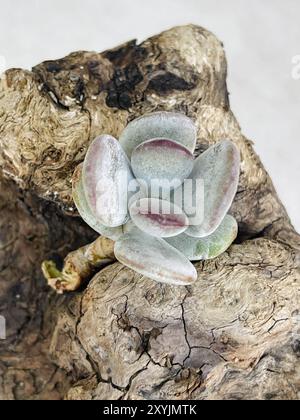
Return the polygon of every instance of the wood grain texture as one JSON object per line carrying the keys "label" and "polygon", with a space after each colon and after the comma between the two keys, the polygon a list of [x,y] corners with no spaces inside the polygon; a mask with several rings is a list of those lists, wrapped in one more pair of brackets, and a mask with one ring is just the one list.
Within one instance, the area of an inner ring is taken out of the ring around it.
{"label": "wood grain texture", "polygon": [[[254,151],[252,142],[245,138],[230,108],[226,83],[227,66],[223,46],[212,34],[196,25],[172,28],[139,44],[133,41],[105,53],[78,52],[60,60],[40,64],[30,72],[16,69],[8,70],[0,85],[0,168],[5,181],[1,180],[1,235],[0,262],[2,267],[0,289],[1,312],[11,311],[8,320],[18,320],[11,333],[12,341],[1,343],[1,395],[5,398],[17,398],[124,399],[296,399],[300,397],[300,297],[300,238],[293,228],[268,175]],[[157,284],[116,263],[97,273],[86,289],[64,298],[55,298],[43,287],[39,264],[54,252],[64,258],[70,250],[89,243],[96,236],[78,219],[71,197],[71,177],[75,168],[83,159],[89,144],[97,135],[105,133],[118,137],[128,122],[144,113],[158,110],[174,110],[188,114],[197,124],[197,153],[225,138],[232,140],[241,152],[241,174],[239,188],[231,212],[238,220],[240,232],[237,242],[226,253],[214,260],[196,264],[199,278],[195,286],[180,288]],[[43,366],[49,366],[48,373],[35,372],[44,382],[44,388],[33,386],[29,373],[36,366],[31,358],[22,360],[18,349],[29,356],[27,330],[35,334],[36,357]],[[12,289],[25,288],[21,314],[17,316]],[[24,385],[16,388],[16,381]],[[18,376],[10,374],[17,369]]]}

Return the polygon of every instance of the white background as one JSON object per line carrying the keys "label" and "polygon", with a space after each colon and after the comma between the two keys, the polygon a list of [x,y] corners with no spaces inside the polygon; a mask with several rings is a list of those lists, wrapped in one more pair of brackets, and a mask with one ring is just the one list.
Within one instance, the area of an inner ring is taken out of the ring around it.
{"label": "white background", "polygon": [[292,77],[292,58],[300,54],[300,0],[111,0],[0,0],[0,56],[5,57],[7,67],[20,67],[29,68],[46,59],[53,59],[61,57],[72,51],[81,49],[100,51],[117,45],[133,38],[141,41],[150,36],[175,25],[193,23],[203,26],[212,31],[224,42],[229,66],[229,75],[228,82],[232,107],[246,135],[255,142],[255,147],[272,177],[282,200],[287,207],[293,222],[300,232],[300,196],[299,192],[300,174],[299,154],[300,150],[299,138],[300,120],[300,80]]}

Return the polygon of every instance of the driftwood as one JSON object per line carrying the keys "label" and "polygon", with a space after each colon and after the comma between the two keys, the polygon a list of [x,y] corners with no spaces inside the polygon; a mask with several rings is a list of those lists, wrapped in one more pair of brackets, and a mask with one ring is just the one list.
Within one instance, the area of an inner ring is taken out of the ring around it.
{"label": "driftwood", "polygon": [[[185,26],[169,30],[138,45],[133,41],[105,53],[77,52],[61,60],[42,63],[29,72],[17,69],[8,70],[0,84],[0,167],[1,171],[0,212],[0,315],[7,317],[8,339],[0,342],[0,397],[4,399],[48,399],[52,398],[85,399],[298,399],[300,395],[300,237],[294,230],[267,174],[249,141],[243,135],[230,109],[226,84],[226,60],[222,45],[210,32],[195,26]],[[40,267],[43,260],[51,259],[61,263],[67,253],[96,239],[96,235],[79,218],[71,198],[71,180],[74,169],[82,160],[90,142],[97,134],[108,133],[117,137],[128,121],[147,112],[157,110],[177,110],[196,120],[198,131],[198,151],[224,138],[233,140],[241,150],[242,168],[239,189],[231,211],[238,221],[240,230],[237,242],[224,254],[215,260],[197,264],[199,279],[195,286],[184,288],[158,284],[133,272],[116,262],[99,271],[87,286],[75,293],[58,296],[46,286]]]}

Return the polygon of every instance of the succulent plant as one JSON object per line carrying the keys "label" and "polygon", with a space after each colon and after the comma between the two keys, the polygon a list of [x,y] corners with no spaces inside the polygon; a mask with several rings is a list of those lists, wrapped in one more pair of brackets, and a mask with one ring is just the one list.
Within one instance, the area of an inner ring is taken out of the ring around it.
{"label": "succulent plant", "polygon": [[100,234],[115,241],[114,255],[120,262],[138,272],[156,281],[178,285],[189,285],[197,279],[197,272],[191,261],[205,260],[217,257],[229,247],[237,236],[238,228],[236,220],[228,212],[237,190],[240,167],[240,156],[237,148],[230,140],[224,140],[211,147],[195,159],[193,155],[196,144],[196,128],[192,120],[182,114],[173,112],[157,112],[140,117],[128,124],[118,140],[109,135],[103,135],[97,138],[91,143],[83,163],[77,167],[73,177],[73,197],[78,210],[84,221]]}

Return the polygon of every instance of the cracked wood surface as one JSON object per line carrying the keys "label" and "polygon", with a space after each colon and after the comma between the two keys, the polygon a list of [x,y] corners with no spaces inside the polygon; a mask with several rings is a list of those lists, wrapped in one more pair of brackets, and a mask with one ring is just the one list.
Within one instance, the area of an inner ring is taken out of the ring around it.
{"label": "cracked wood surface", "polygon": [[[213,261],[196,264],[200,279],[193,287],[179,288],[154,283],[117,263],[105,269],[95,276],[84,294],[73,299],[71,305],[63,310],[53,336],[51,352],[58,364],[69,373],[75,364],[84,379],[73,385],[68,394],[68,398],[102,398],[110,389],[113,397],[128,399],[209,399],[233,399],[240,398],[267,399],[271,398],[298,399],[300,390],[299,331],[299,266],[295,254],[279,243],[264,238],[260,238],[232,246],[228,252]],[[66,342],[70,351],[65,355]]]}
{"label": "cracked wood surface", "polygon": [[[0,344],[0,395],[5,398],[121,399],[296,399],[300,397],[300,329],[299,286],[300,238],[293,228],[268,175],[230,110],[226,85],[227,66],[223,47],[214,35],[199,27],[191,25],[172,29],[139,44],[133,41],[105,53],[77,52],[63,59],[40,64],[31,71],[8,70],[0,85],[0,169],[7,181],[1,180],[1,244],[0,253],[1,273],[0,292],[1,312],[7,313],[9,324],[9,340]],[[95,236],[77,217],[71,197],[71,177],[75,167],[83,158],[90,142],[98,134],[106,133],[118,136],[129,120],[154,110],[176,110],[185,113],[196,122],[198,133],[198,153],[221,139],[230,138],[240,148],[242,161],[240,184],[231,212],[238,219],[240,232],[237,243],[216,260],[196,264],[200,280],[192,287],[180,288],[155,283],[116,263],[97,273],[87,288],[67,297],[56,298],[44,286],[39,266],[42,259],[65,257],[68,252],[93,240]]]}

